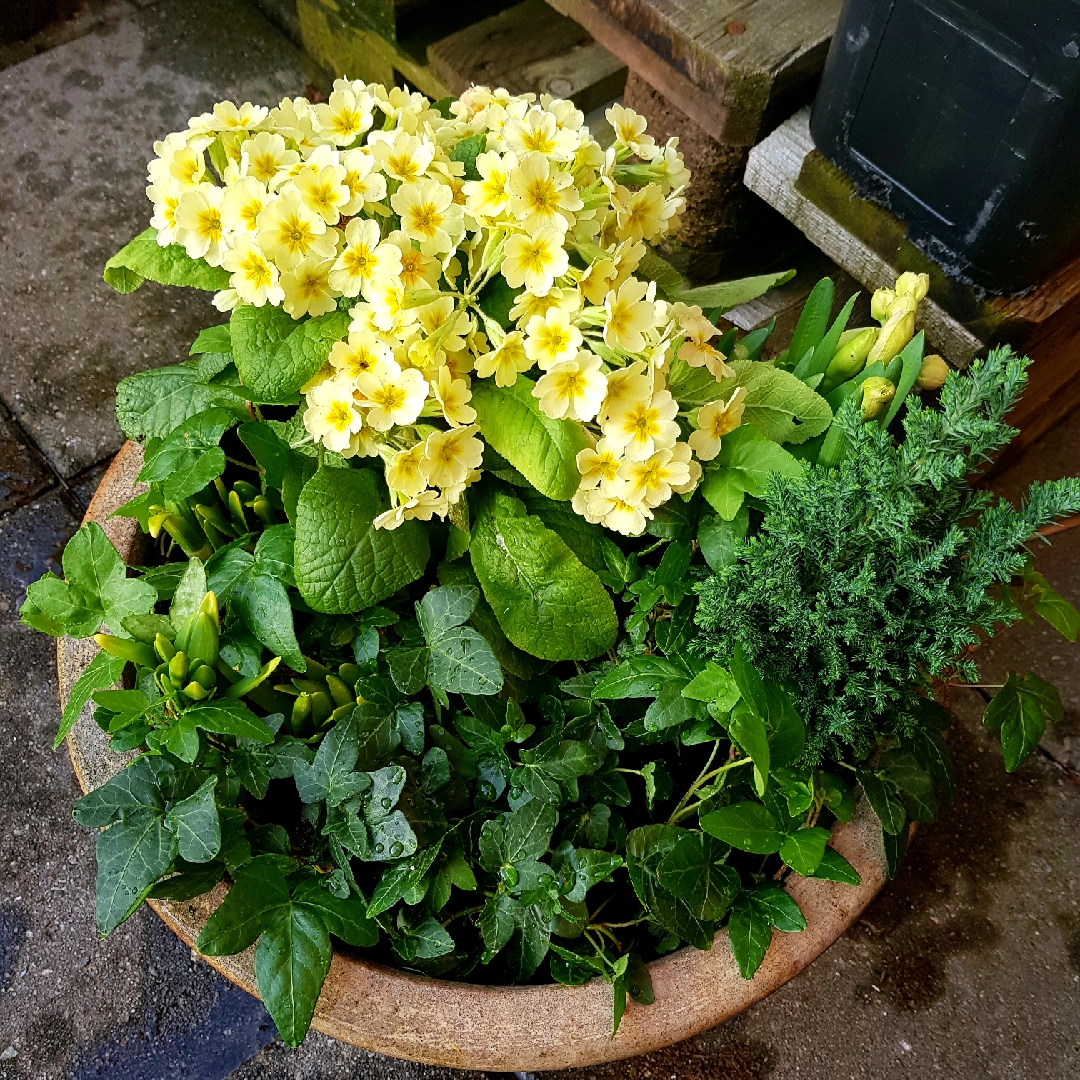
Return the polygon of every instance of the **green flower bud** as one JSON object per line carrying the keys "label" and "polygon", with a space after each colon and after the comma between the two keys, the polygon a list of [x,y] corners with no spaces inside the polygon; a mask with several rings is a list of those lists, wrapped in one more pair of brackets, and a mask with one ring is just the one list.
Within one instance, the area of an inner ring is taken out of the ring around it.
{"label": "green flower bud", "polygon": [[355,707],[351,701],[348,705],[344,705],[337,708],[332,712],[330,717],[331,723],[335,723],[343,719],[347,718]]}
{"label": "green flower bud", "polygon": [[291,681],[293,685],[299,693],[311,695],[318,693],[328,693],[328,688],[326,684],[303,678],[295,678]]}
{"label": "green flower bud", "polygon": [[893,398],[895,393],[895,386],[887,379],[880,377],[869,377],[862,384],[862,393],[861,406],[863,414],[865,420],[872,420],[882,415]]}
{"label": "green flower bud", "polygon": [[133,662],[140,666],[153,669],[157,666],[158,658],[151,647],[140,642],[132,640],[99,633],[94,635],[94,640],[103,651],[122,659]]}
{"label": "green flower bud", "polygon": [[234,490],[229,492],[227,503],[230,515],[233,522],[241,535],[248,531],[248,526],[239,494]]}
{"label": "green flower bud", "polygon": [[166,663],[172,659],[176,652],[176,649],[171,641],[162,634],[158,633],[155,637],[154,647],[155,651],[162,661]]}
{"label": "green flower bud", "polygon": [[257,675],[243,679],[230,686],[225,693],[225,697],[236,698],[244,696],[261,685],[276,669],[281,661],[281,657],[274,657],[263,667]]}
{"label": "green flower bud", "polygon": [[174,654],[169,663],[168,669],[170,680],[175,688],[179,688],[185,684],[188,678],[190,667],[189,661],[186,653],[181,651]]}
{"label": "green flower bud", "polygon": [[220,620],[219,607],[216,595],[213,591],[207,591],[204,596],[200,604],[199,613],[210,615],[217,623]]}
{"label": "green flower bud", "polygon": [[311,700],[308,695],[302,694],[295,699],[289,719],[289,727],[292,733],[297,736],[303,735],[307,729],[311,714]]}
{"label": "green flower bud", "polygon": [[873,293],[870,304],[871,316],[881,324],[888,320],[888,308],[896,297],[894,290],[886,288],[880,288]]}
{"label": "green flower bud", "polygon": [[172,512],[157,516],[158,529],[163,528],[188,557],[197,557],[205,561],[212,553],[212,549],[206,538],[186,523],[178,514]]}
{"label": "green flower bud", "polygon": [[[347,662],[340,665],[338,671],[338,676],[348,687],[353,688],[362,675],[360,667],[356,664]],[[350,692],[350,698],[352,701],[352,695]]]}
{"label": "green flower bud", "polygon": [[311,706],[311,715],[316,724],[320,726],[329,719],[333,711],[333,707],[330,696],[325,692],[319,691],[310,696]]}
{"label": "green flower bud", "polygon": [[879,334],[879,329],[875,327],[867,327],[850,330],[841,335],[836,352],[835,351],[826,370],[825,382],[837,385],[861,371],[865,361]]}
{"label": "green flower bud", "polygon": [[252,509],[264,526],[268,528],[276,523],[271,501],[264,496],[260,495],[255,498],[252,503]]}
{"label": "green flower bud", "polygon": [[212,689],[216,686],[217,678],[216,673],[212,668],[205,664],[201,664],[192,671],[192,678],[206,690],[208,691]]}
{"label": "green flower bud", "polygon": [[233,491],[235,491],[244,504],[250,506],[253,500],[260,496],[259,489],[247,481],[239,480],[233,484]]}
{"label": "green flower bud", "polygon": [[208,697],[209,691],[196,681],[193,680],[181,689],[181,693],[185,696],[194,701],[201,701]]}
{"label": "green flower bud", "polygon": [[949,371],[948,366],[941,356],[936,354],[931,354],[923,359],[919,374],[916,378],[916,385],[922,389],[932,390],[940,388],[944,383]]}
{"label": "green flower bud", "polygon": [[[212,667],[217,661],[219,645],[219,630],[216,615],[216,597],[214,603],[215,612],[214,616],[202,610],[195,616],[195,622],[189,638],[187,651],[192,662],[200,661],[205,664]],[[213,597],[212,593],[206,595]]]}
{"label": "green flower bud", "polygon": [[327,684],[332,698],[337,706],[341,706],[354,703],[353,693],[347,684],[342,680],[336,676],[331,674],[326,677]]}
{"label": "green flower bud", "polygon": [[880,361],[884,365],[894,358],[908,343],[914,335],[915,327],[915,317],[914,310],[902,310],[888,319],[883,326],[873,346],[867,356],[866,367]]}

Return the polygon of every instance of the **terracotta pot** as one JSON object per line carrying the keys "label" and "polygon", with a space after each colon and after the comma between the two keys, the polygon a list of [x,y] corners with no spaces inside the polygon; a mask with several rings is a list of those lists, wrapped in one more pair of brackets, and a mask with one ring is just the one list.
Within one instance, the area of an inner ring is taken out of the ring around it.
{"label": "terracotta pot", "polygon": [[[865,803],[860,803],[853,822],[834,826],[831,843],[860,873],[863,883],[857,887],[790,875],[784,885],[806,915],[807,929],[797,934],[774,933],[774,940],[755,978],[745,982],[739,975],[725,928],[718,933],[711,951],[684,948],[649,964],[656,1000],[650,1007],[629,1004],[617,1036],[610,1039],[612,990],[599,979],[577,989],[557,984],[515,987],[474,985],[409,974],[336,952],[311,1025],[319,1031],[371,1051],[440,1066],[492,1071],[549,1070],[594,1064],[648,1052],[684,1039],[731,1017],[775,990],[825,951],[859,915],[887,880],[880,826]],[[126,561],[138,562],[140,533],[133,519],[109,518],[110,512],[133,496],[142,458],[141,447],[127,442],[104,477],[85,518],[100,523]],[[98,786],[122,767],[124,757],[110,753],[88,705],[69,734],[68,747],[80,785],[86,791]],[[228,888],[221,883],[206,896],[184,903],[149,901],[154,910],[185,943],[191,946]],[[58,643],[58,669],[61,701],[66,702],[72,686],[96,651],[94,644],[63,639]],[[252,949],[234,956],[204,958],[230,980],[256,996]]]}

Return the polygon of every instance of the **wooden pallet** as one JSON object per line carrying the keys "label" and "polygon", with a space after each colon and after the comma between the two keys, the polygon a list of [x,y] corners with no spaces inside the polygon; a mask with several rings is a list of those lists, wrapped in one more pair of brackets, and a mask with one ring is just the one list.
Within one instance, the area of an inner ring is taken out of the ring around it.
{"label": "wooden pallet", "polygon": [[1061,268],[1023,297],[996,297],[950,280],[943,268],[907,240],[905,225],[886,210],[860,197],[851,181],[815,149],[809,132],[809,109],[802,109],[750,151],[745,178],[747,187],[798,227],[815,246],[868,290],[892,285],[898,275],[907,270],[930,274],[930,293],[919,309],[919,320],[933,349],[960,368],[994,345],[1006,343],[1033,358],[1027,393],[1010,419],[1022,432],[1009,451],[1013,453],[1037,438],[1080,404],[1080,259]]}

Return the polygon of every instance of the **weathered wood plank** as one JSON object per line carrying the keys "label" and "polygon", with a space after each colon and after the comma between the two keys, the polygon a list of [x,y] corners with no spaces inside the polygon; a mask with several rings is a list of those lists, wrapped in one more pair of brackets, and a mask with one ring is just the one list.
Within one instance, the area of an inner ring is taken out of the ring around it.
{"label": "weathered wood plank", "polygon": [[595,43],[584,28],[550,8],[543,0],[525,0],[515,6],[465,28],[429,46],[427,53],[430,67],[452,93],[459,94],[472,85],[502,86],[514,93],[543,92],[570,99],[586,111],[619,95],[626,76],[625,66],[601,46]]}

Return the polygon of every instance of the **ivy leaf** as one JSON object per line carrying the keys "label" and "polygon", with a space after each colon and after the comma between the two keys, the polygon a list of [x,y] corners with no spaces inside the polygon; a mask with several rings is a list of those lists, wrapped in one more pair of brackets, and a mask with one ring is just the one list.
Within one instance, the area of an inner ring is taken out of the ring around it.
{"label": "ivy leaf", "polygon": [[1026,575],[1025,583],[1031,588],[1035,612],[1070,642],[1075,642],[1080,631],[1080,612],[1062,596],[1052,589],[1042,574],[1035,572]]}
{"label": "ivy leaf", "polygon": [[230,955],[244,950],[254,943],[265,928],[273,912],[289,902],[289,892],[282,869],[282,864],[292,862],[276,855],[261,855],[235,869],[232,874],[233,883],[224,900],[207,921],[196,942],[197,951],[209,956]]}
{"label": "ivy leaf", "polygon": [[721,467],[710,471],[701,486],[701,494],[718,515],[721,521],[733,521],[741,511],[745,497],[746,489],[739,474],[733,469]]}
{"label": "ivy leaf", "polygon": [[592,700],[616,700],[635,697],[656,697],[666,684],[674,680],[685,681],[686,673],[680,667],[663,657],[657,655],[630,656],[605,673],[591,691]]}
{"label": "ivy leaf", "polygon": [[255,954],[255,974],[260,995],[285,1045],[296,1047],[301,1043],[309,1027],[321,989],[332,960],[332,948],[327,929],[317,911],[305,904],[298,904],[290,901],[272,912]]}
{"label": "ivy leaf", "polygon": [[109,934],[137,908],[157,880],[167,872],[177,852],[176,836],[166,827],[164,814],[159,811],[140,810],[125,817],[101,833],[97,841],[97,880],[95,894],[95,914],[98,930],[103,936]]}
{"label": "ivy leaf", "polygon": [[427,530],[418,521],[405,521],[395,530],[375,529],[372,520],[387,507],[378,492],[375,474],[368,469],[339,469],[322,467],[304,487],[297,505],[295,562],[296,584],[303,598],[314,610],[330,614],[349,614],[378,603],[421,576],[429,558]]}
{"label": "ivy leaf", "polygon": [[553,500],[565,501],[572,497],[581,479],[576,464],[576,454],[589,446],[588,438],[581,424],[570,420],[551,419],[541,412],[532,392],[534,383],[520,374],[512,387],[498,387],[488,381],[476,383],[471,402],[477,413],[477,422],[486,442],[517,469],[542,494]]}
{"label": "ivy leaf", "polygon": [[354,895],[344,898],[335,897],[317,879],[309,878],[300,883],[293,891],[293,902],[316,913],[329,932],[346,943],[358,947],[371,947],[377,943],[379,935],[378,925],[366,915],[366,903]]}
{"label": "ivy leaf", "polygon": [[497,494],[492,509],[475,525],[469,554],[485,596],[509,641],[526,652],[545,660],[591,659],[613,646],[619,629],[613,601],[595,573],[581,564],[564,542],[535,518],[526,515],[521,501]]}
{"label": "ivy leaf", "polygon": [[861,877],[852,865],[838,852],[830,847],[826,847],[817,868],[808,876],[819,879],[834,881],[854,886],[860,885],[862,881]]}
{"label": "ivy leaf", "polygon": [[711,569],[715,572],[736,562],[738,553],[742,549],[749,526],[749,514],[740,497],[740,507],[732,518],[726,519],[722,516],[707,515],[699,522],[697,537],[702,555]]}
{"label": "ivy leaf", "polygon": [[354,771],[359,753],[355,712],[333,725],[320,744],[311,765],[299,760],[294,763],[294,777],[301,800],[307,804],[325,801],[330,808],[369,788],[372,780],[365,774]]}
{"label": "ivy leaf", "polygon": [[88,828],[104,828],[121,818],[145,811],[154,814],[163,813],[165,802],[149,758],[141,757],[112,777],[104,784],[86,794],[76,801],[73,808],[73,818],[79,824]]}
{"label": "ivy leaf", "polygon": [[879,820],[885,833],[892,835],[896,835],[904,831],[907,824],[907,811],[898,791],[890,782],[883,780],[875,773],[868,769],[859,769],[856,775],[866,797]]}
{"label": "ivy leaf", "polygon": [[1037,745],[1045,730],[1047,722],[1060,723],[1063,713],[1059,694],[1053,686],[1032,672],[1019,676],[1014,672],[1009,672],[1005,683],[988,705],[983,716],[983,725],[999,730],[1006,770],[1012,773],[1022,764]]}
{"label": "ivy leaf", "polygon": [[208,291],[216,291],[228,288],[230,273],[219,267],[211,267],[203,261],[190,258],[182,246],[174,243],[164,247],[158,245],[156,228],[147,228],[107,261],[103,275],[105,281],[119,293],[124,294],[134,291],[147,279],[166,285],[188,286]]}
{"label": "ivy leaf", "polygon": [[81,527],[65,547],[62,558],[65,580],[49,574],[28,586],[26,601],[21,610],[22,620],[29,625],[57,637],[63,634],[78,638],[93,635],[103,620],[114,634],[126,635],[121,623],[125,617],[148,613],[157,601],[157,591],[148,582],[127,578],[127,568],[99,524],[92,522]]}
{"label": "ivy leaf", "polygon": [[712,661],[708,661],[705,668],[688,683],[681,691],[683,696],[694,700],[714,702],[717,710],[721,712],[729,712],[740,699],[739,689],[730,673],[724,668]]}
{"label": "ivy leaf", "polygon": [[471,617],[479,599],[479,592],[474,586],[442,586],[427,592],[417,607],[418,620],[428,645],[426,680],[431,685],[450,693],[489,695],[497,694],[504,684],[501,668],[490,645],[475,629],[461,625]]}
{"label": "ivy leaf", "polygon": [[801,828],[785,837],[780,847],[780,856],[788,866],[803,876],[812,876],[821,863],[829,836],[828,830],[817,826]]}
{"label": "ivy leaf", "polygon": [[138,478],[146,483],[162,483],[162,492],[168,499],[179,500],[198,492],[223,472],[226,464],[225,455],[218,445],[223,434],[236,420],[236,416],[227,410],[215,407],[191,417],[171,432],[152,453],[148,453]]}
{"label": "ivy leaf", "polygon": [[733,711],[728,722],[728,729],[732,739],[753,762],[754,786],[759,797],[764,794],[770,770],[770,750],[767,731],[763,720],[748,709]]}
{"label": "ivy leaf", "polygon": [[221,848],[221,830],[214,794],[218,778],[215,774],[203,782],[196,792],[187,798],[170,806],[167,820],[177,835],[179,856],[190,863],[205,863],[215,858]]}
{"label": "ivy leaf", "polygon": [[113,686],[122,676],[126,661],[102,650],[97,653],[72,688],[62,714],[60,723],[52,748],[57,749],[73,726],[92,694],[99,690]]}
{"label": "ivy leaf", "polygon": [[274,733],[267,727],[266,723],[240,702],[217,699],[191,706],[181,714],[181,720],[192,726],[213,733],[252,739],[265,744],[274,743]]}
{"label": "ivy leaf", "polygon": [[767,912],[753,902],[749,894],[744,891],[734,900],[728,924],[729,939],[742,979],[751,979],[761,964],[772,938],[772,923]]}
{"label": "ivy leaf", "polygon": [[508,944],[513,934],[522,911],[521,904],[507,893],[499,892],[486,902],[478,920],[481,933],[484,943],[484,960],[486,963]]}
{"label": "ivy leaf", "polygon": [[899,792],[909,817],[916,821],[927,823],[934,820],[936,812],[936,802],[931,778],[911,752],[899,748],[893,748],[884,752],[879,760],[878,775],[892,784]]}
{"label": "ivy leaf", "polygon": [[717,844],[711,836],[694,831],[683,834],[658,865],[657,876],[660,885],[687,903],[696,917],[705,920],[716,920],[722,917],[741,888],[738,871],[717,862],[728,851],[727,847]]}
{"label": "ivy leaf", "polygon": [[779,852],[784,835],[775,816],[762,804],[747,800],[722,807],[702,816],[698,822],[704,831],[738,849],[761,855]]}

